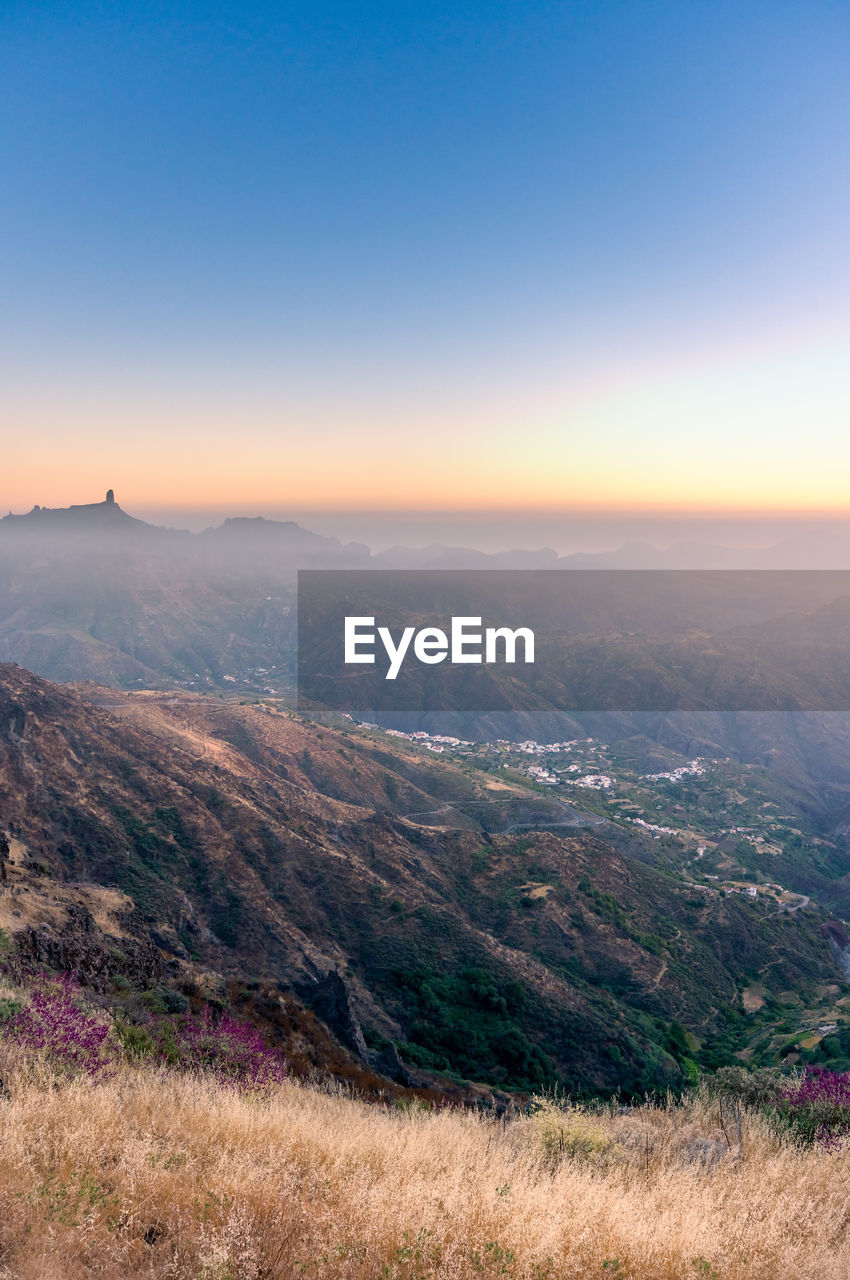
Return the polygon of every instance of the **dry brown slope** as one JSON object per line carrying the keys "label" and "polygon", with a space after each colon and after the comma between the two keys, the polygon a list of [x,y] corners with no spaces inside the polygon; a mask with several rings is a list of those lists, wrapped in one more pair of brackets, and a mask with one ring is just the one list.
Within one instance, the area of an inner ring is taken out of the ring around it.
{"label": "dry brown slope", "polygon": [[[677,1079],[678,1066],[663,1046],[663,1028],[674,1015],[702,1034],[733,995],[741,948],[748,964],[779,963],[788,967],[788,986],[831,964],[826,946],[803,920],[760,921],[749,906],[708,895],[694,908],[683,885],[626,859],[586,833],[567,838],[542,833],[526,839],[426,828],[397,816],[400,809],[430,807],[474,792],[479,783],[461,770],[404,745],[378,748],[361,734],[324,728],[257,707],[188,695],[95,693],[101,706],[13,667],[0,670],[0,818],[56,880],[116,887],[130,899],[165,964],[193,963],[233,981],[272,980],[311,999],[329,971],[342,974],[374,1047],[391,1038],[424,1065],[521,1086],[555,1074],[575,1087],[630,1088]],[[669,962],[659,985],[659,948]]]}

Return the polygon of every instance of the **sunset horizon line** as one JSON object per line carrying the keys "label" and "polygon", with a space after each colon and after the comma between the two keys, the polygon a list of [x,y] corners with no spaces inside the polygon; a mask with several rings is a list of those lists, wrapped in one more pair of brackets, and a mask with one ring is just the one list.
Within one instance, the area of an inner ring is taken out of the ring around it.
{"label": "sunset horizon line", "polygon": [[249,513],[253,516],[288,509],[303,514],[332,515],[442,516],[456,518],[498,516],[574,518],[589,517],[633,517],[754,520],[772,519],[807,520],[850,519],[850,506],[820,506],[799,504],[719,503],[690,504],[685,502],[628,501],[617,503],[606,501],[562,502],[496,502],[462,505],[442,503],[319,502],[288,495],[253,498],[238,495],[225,499],[170,500],[138,495],[122,496],[118,486],[105,485],[87,494],[71,493],[62,501],[0,499],[0,507],[15,515],[27,514],[36,509],[54,510],[102,503],[107,492],[114,492],[116,503],[126,510],[136,508],[148,514],[184,512],[188,515]]}

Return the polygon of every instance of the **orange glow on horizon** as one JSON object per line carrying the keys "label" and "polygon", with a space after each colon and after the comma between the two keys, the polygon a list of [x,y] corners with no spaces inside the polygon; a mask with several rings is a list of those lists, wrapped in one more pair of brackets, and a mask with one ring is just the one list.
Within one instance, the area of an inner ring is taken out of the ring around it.
{"label": "orange glow on horizon", "polygon": [[187,370],[181,384],[100,382],[85,369],[56,382],[22,385],[7,398],[0,505],[17,510],[97,500],[111,486],[124,508],[241,511],[279,510],[470,512],[639,512],[676,515],[838,515],[850,512],[850,457],[846,447],[850,376],[847,348],[848,329],[824,340],[714,356],[710,359],[648,360],[641,368],[612,363],[577,378],[558,373],[556,361],[544,369],[495,369],[491,380],[466,387],[451,378],[420,388],[387,385],[312,387],[218,385]]}
{"label": "orange glow on horizon", "polygon": [[433,490],[403,485],[401,476],[384,490],[353,492],[350,486],[320,483],[295,489],[283,485],[276,493],[265,486],[261,492],[244,486],[204,488],[177,483],[154,490],[139,487],[130,476],[126,485],[122,483],[121,468],[104,468],[102,478],[92,481],[92,467],[76,478],[65,471],[62,480],[40,476],[36,482],[14,486],[23,496],[16,501],[11,493],[0,498],[4,508],[21,514],[34,506],[59,507],[101,502],[108,488],[114,489],[117,502],[131,514],[141,509],[150,514],[182,511],[187,514],[213,512],[229,515],[256,515],[284,509],[331,513],[357,513],[377,512],[402,515],[415,512],[435,516],[496,515],[561,517],[640,515],[676,518],[753,518],[837,519],[850,518],[850,501],[840,502],[833,493],[819,502],[809,492],[783,498],[774,493],[753,494],[749,500],[700,492],[672,499],[659,490],[637,494],[625,490],[600,494],[595,497],[552,494],[551,488],[537,494],[526,489],[505,493],[493,488],[472,493],[455,489],[435,497]]}

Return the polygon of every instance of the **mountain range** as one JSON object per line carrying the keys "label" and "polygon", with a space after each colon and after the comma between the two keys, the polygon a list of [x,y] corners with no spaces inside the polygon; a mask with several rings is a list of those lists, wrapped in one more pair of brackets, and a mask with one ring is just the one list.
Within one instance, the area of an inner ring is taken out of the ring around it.
{"label": "mountain range", "polygon": [[194,535],[186,530],[163,527],[132,517],[117,504],[112,489],[104,501],[59,508],[35,506],[28,512],[0,517],[0,548],[15,535],[49,542],[58,539],[128,535],[137,539],[168,536],[171,541],[209,551],[241,547],[253,555],[264,547],[277,557],[298,557],[301,568],[320,563],[332,568],[356,564],[378,568],[523,568],[712,569],[850,569],[850,529],[846,521],[824,521],[820,530],[808,529],[766,547],[734,547],[696,540],[680,540],[662,549],[635,539],[615,549],[559,555],[552,547],[518,548],[488,553],[469,547],[432,543],[420,547],[394,546],[374,553],[362,542],[348,542],[311,532],[295,522],[236,516]]}
{"label": "mountain range", "polygon": [[[710,565],[716,549],[681,546],[664,553],[630,546],[613,553],[559,557],[549,549],[491,554],[455,548],[396,549],[373,556],[365,545],[317,535],[293,522],[237,517],[197,534],[150,525],[125,513],[110,492],[103,502],[57,509],[40,508],[0,519],[0,661],[14,661],[47,677],[65,681],[87,679],[127,687],[186,687],[201,690],[240,688],[291,697],[295,680],[295,581],[298,568],[611,569],[631,565],[647,568]],[[763,574],[761,582],[731,594],[723,608],[717,596],[696,583],[682,619],[709,632],[749,625],[763,627],[756,640],[767,662],[795,662],[805,628],[822,643],[826,630],[817,618],[775,630],[775,619],[829,607],[838,590],[814,574],[799,574],[800,587],[784,596],[773,589],[782,575]],[[722,553],[721,562],[742,567],[752,562],[775,567],[807,557],[807,564],[818,563],[810,539],[761,553]],[[792,680],[785,695],[788,706],[842,705],[827,679],[806,702],[806,690]],[[606,577],[602,605],[586,615],[584,628],[590,635],[617,628]],[[841,563],[843,540],[833,537],[822,551]],[[541,691],[540,709],[561,705],[552,686]],[[656,626],[662,614],[648,595],[642,611]],[[823,620],[841,645],[839,612]],[[702,706],[698,688],[692,706]]]}

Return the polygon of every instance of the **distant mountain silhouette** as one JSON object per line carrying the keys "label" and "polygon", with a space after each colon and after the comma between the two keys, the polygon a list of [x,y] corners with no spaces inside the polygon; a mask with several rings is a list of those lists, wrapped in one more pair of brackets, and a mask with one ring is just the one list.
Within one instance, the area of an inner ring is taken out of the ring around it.
{"label": "distant mountain silhouette", "polygon": [[109,489],[103,502],[73,505],[62,508],[50,508],[36,505],[26,514],[15,514],[11,512],[0,520],[0,531],[27,531],[42,532],[78,530],[89,533],[132,529],[157,533],[174,532],[129,516],[114,499],[114,491]]}
{"label": "distant mountain silhouette", "polygon": [[129,515],[115,500],[114,491],[109,489],[104,501],[58,508],[35,506],[25,514],[9,514],[0,520],[0,539],[9,534],[32,536],[49,541],[79,535],[97,542],[105,534],[110,541],[117,533],[179,539],[182,546],[194,549],[203,560],[211,555],[229,563],[247,554],[254,563],[258,555],[299,565],[363,563],[369,559],[371,549],[360,543],[343,544],[338,538],[317,534],[292,521],[275,521],[260,517],[230,517],[219,526],[197,534],[152,524]]}
{"label": "distant mountain silhouette", "polygon": [[559,556],[552,548],[516,549],[493,553],[436,543],[417,548],[394,546],[373,556],[374,568],[485,569],[644,570],[708,570],[841,569],[850,568],[850,530],[844,527],[828,528],[821,531],[802,533],[765,548],[728,547],[700,541],[681,541],[661,549],[640,541],[631,541],[615,549],[596,552],[580,552]]}
{"label": "distant mountain silhouette", "polygon": [[30,512],[0,517],[0,545],[9,534],[42,535],[47,539],[122,534],[151,535],[165,543],[165,534],[180,541],[180,545],[224,561],[231,567],[243,556],[278,562],[283,559],[294,567],[371,567],[383,569],[682,569],[850,569],[850,522],[838,519],[762,548],[730,547],[690,539],[662,548],[634,540],[613,549],[560,555],[552,547],[520,548],[494,552],[436,542],[423,547],[393,546],[374,554],[366,544],[318,534],[294,522],[236,515],[198,534],[152,524],[132,516],[122,509],[110,488],[104,501],[58,508],[34,506]]}
{"label": "distant mountain silhouette", "polygon": [[293,521],[277,521],[260,517],[229,517],[219,526],[207,529],[197,537],[206,548],[218,551],[241,550],[279,555],[283,552],[289,556],[295,554],[311,564],[316,557],[337,559],[342,563],[368,561],[370,554],[369,546],[359,543],[342,544],[338,538],[321,535],[307,529]]}
{"label": "distant mountain silhouette", "polygon": [[298,568],[351,567],[368,563],[369,548],[313,533],[292,522],[236,518],[200,534],[160,527],[132,517],[119,506],[111,490],[104,501],[55,509],[36,507],[26,514],[0,519],[0,661],[11,660],[60,680],[93,679],[106,684],[153,686],[178,680],[195,687],[228,687],[239,677],[260,688],[290,684],[295,642],[295,582]]}
{"label": "distant mountain silhouette", "polygon": [[661,549],[639,541],[632,541],[614,550],[595,553],[582,552],[560,557],[559,566],[568,569],[680,569],[687,570],[710,569],[760,570],[791,569],[805,570],[850,568],[850,530],[844,524],[797,534],[766,548],[737,548],[696,541],[681,541]]}
{"label": "distant mountain silhouette", "polygon": [[[153,687],[178,681],[191,688],[289,689],[294,681],[297,569],[585,569],[770,569],[850,566],[850,535],[845,522],[834,522],[766,549],[729,549],[696,542],[678,543],[665,550],[634,542],[613,551],[559,557],[552,548],[516,549],[490,554],[475,549],[434,544],[421,548],[395,547],[374,556],[366,545],[321,535],[292,521],[236,516],[200,533],[165,528],[128,515],[110,490],[103,501],[58,508],[35,506],[29,513],[0,518],[0,661],[15,661],[55,680],[93,679],[105,684]],[[846,706],[846,694],[837,699],[833,676],[844,639],[841,616],[814,615],[794,629],[771,630],[780,616],[811,614],[847,592],[843,583],[831,584],[827,575],[805,574],[789,593],[777,576],[767,573],[757,583],[727,583],[718,597],[697,581],[681,586],[690,591],[684,620],[709,632],[765,624],[757,633],[728,639],[737,660],[753,645],[764,659],[763,675],[780,668],[817,696],[811,705]],[[582,622],[589,635],[617,627],[615,584],[601,575],[594,589],[600,604]],[[633,580],[628,590],[642,600],[651,630],[665,624],[664,602],[656,592],[650,609],[650,582]],[[551,593],[552,616],[541,619],[542,632],[557,628],[559,601],[571,575]],[[520,589],[536,590],[536,607],[547,602],[530,578]],[[629,662],[637,642],[627,642]],[[803,695],[794,705],[810,705]]]}
{"label": "distant mountain silhouette", "polygon": [[402,546],[394,546],[374,555],[372,567],[384,569],[424,568],[431,569],[549,569],[558,568],[561,562],[556,551],[549,547],[532,550],[524,549],[514,549],[502,552],[488,553],[470,548],[454,547],[436,543],[422,548],[410,548]]}

